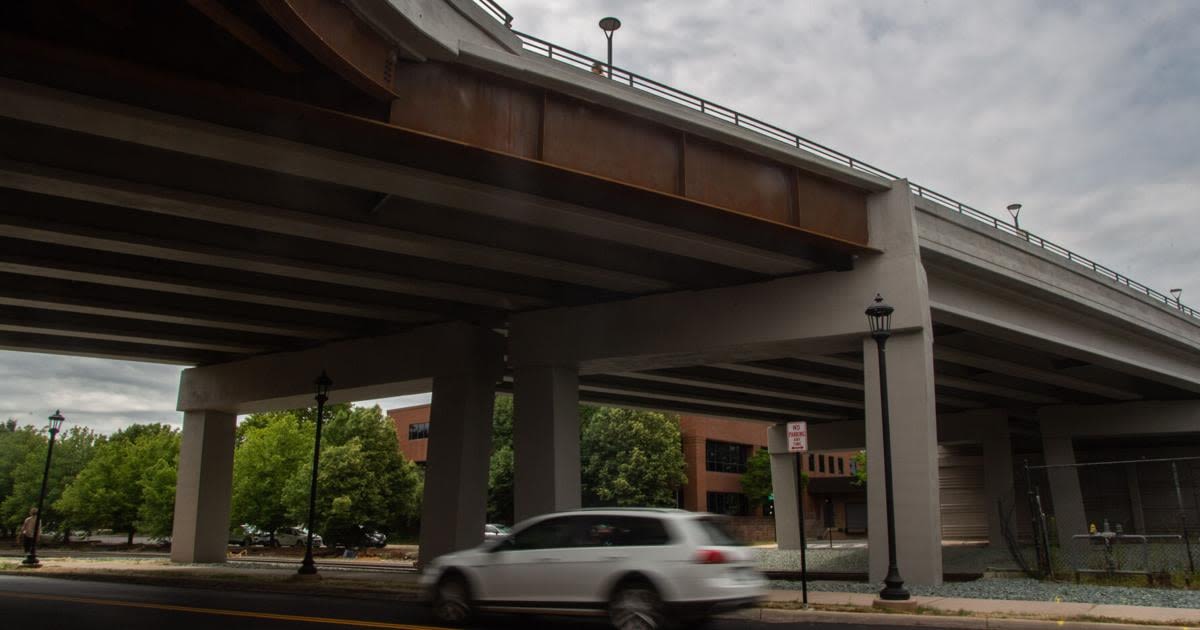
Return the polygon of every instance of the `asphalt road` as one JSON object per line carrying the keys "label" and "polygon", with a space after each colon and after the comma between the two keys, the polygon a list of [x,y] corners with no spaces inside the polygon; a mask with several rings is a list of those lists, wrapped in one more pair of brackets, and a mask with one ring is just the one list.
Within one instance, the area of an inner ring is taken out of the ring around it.
{"label": "asphalt road", "polygon": [[[342,597],[288,595],[218,590],[137,585],[5,575],[0,575],[0,619],[5,627],[43,630],[170,629],[272,630],[286,628],[382,628],[400,630],[427,630],[440,628],[425,606],[412,603]],[[522,629],[578,628],[599,630],[607,627],[603,620],[495,615],[481,619],[473,628]],[[739,619],[717,619],[705,628],[720,630],[781,628],[786,626]],[[885,630],[890,627],[803,623],[785,625],[789,627],[845,629],[860,627]]]}

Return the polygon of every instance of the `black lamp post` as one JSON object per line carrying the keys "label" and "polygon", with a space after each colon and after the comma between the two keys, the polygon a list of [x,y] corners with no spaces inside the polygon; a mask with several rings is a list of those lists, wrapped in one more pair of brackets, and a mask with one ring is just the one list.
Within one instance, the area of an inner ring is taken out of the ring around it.
{"label": "black lamp post", "polygon": [[604,17],[599,22],[599,26],[604,32],[607,39],[607,66],[608,78],[612,79],[612,64],[613,60],[612,43],[613,33],[620,28],[621,24],[620,19],[613,17]]}
{"label": "black lamp post", "polygon": [[317,407],[316,432],[311,477],[309,511],[308,515],[306,553],[298,572],[302,575],[315,575],[317,571],[312,554],[314,522],[320,447],[323,422],[323,410],[332,381],[323,370],[321,374],[315,382],[317,389],[316,399]]}
{"label": "black lamp post", "polygon": [[877,294],[872,305],[865,310],[869,322],[871,335],[877,344],[880,380],[881,406],[886,504],[887,530],[889,565],[884,587],[880,593],[881,600],[910,600],[910,595],[903,585],[903,581],[898,571],[896,555],[894,501],[888,394],[886,370],[886,342],[890,335],[892,307],[883,302],[882,297]]}
{"label": "black lamp post", "polygon": [[1182,288],[1173,288],[1169,291],[1175,299],[1177,308],[1181,308],[1181,298]]}
{"label": "black lamp post", "polygon": [[59,409],[54,414],[48,417],[50,436],[41,489],[39,496],[37,511],[35,515],[33,537],[28,556],[22,561],[22,566],[29,568],[36,568],[41,566],[36,554],[36,549],[40,533],[40,523],[48,481],[48,476],[50,468],[53,449],[56,436],[65,420]]}

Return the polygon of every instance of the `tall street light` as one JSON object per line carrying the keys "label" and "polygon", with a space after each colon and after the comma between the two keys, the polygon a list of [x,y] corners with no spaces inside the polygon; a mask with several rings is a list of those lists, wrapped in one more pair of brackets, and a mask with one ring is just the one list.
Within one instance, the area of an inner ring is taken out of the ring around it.
{"label": "tall street light", "polygon": [[323,410],[332,382],[323,369],[321,374],[315,382],[317,393],[315,397],[317,404],[316,432],[311,476],[309,510],[307,525],[307,534],[306,553],[301,566],[298,570],[298,574],[305,575],[315,575],[317,572],[312,553],[314,524],[320,447],[323,422]]}
{"label": "tall street light", "polygon": [[1015,203],[1007,206],[1007,209],[1013,219],[1014,226],[1017,231],[1020,232],[1019,221],[1019,214],[1023,204]]}
{"label": "tall street light", "polygon": [[877,294],[872,305],[867,308],[865,312],[869,323],[871,335],[877,344],[880,381],[886,508],[889,564],[884,586],[879,595],[882,600],[902,601],[910,599],[910,595],[903,585],[903,581],[898,571],[896,555],[893,477],[890,432],[889,409],[886,368],[886,341],[890,337],[891,319],[894,308],[883,302],[881,295]]}
{"label": "tall street light", "polygon": [[608,78],[612,80],[612,66],[613,60],[612,41],[613,33],[620,28],[621,24],[620,19],[613,17],[604,17],[599,22],[599,26],[604,32],[607,39],[607,66]]}
{"label": "tall street light", "polygon": [[1181,298],[1182,288],[1174,288],[1169,290],[1171,294],[1175,299],[1177,308],[1181,308]]}
{"label": "tall street light", "polygon": [[56,437],[65,419],[57,409],[54,415],[48,416],[50,437],[40,493],[38,503],[38,508],[35,516],[32,541],[28,555],[22,562],[22,566],[28,568],[36,568],[41,566],[36,554],[36,549],[40,533],[40,521],[43,510],[54,443]]}

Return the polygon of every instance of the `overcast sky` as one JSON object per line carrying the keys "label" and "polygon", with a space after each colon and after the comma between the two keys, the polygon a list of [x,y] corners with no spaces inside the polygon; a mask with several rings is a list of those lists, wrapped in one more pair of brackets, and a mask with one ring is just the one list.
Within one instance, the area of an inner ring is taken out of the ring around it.
{"label": "overcast sky", "polygon": [[[1000,217],[1009,203],[1022,202],[1021,226],[1161,291],[1182,287],[1184,304],[1200,304],[1200,276],[1196,269],[1200,226],[1200,2],[1150,0],[1025,2],[790,0],[659,0],[654,2],[566,0],[500,0],[515,17],[513,28],[599,58],[605,56],[605,40],[596,23],[604,15],[618,16],[624,24],[614,37],[615,64],[793,131]],[[41,423],[58,406],[71,421],[108,431],[131,422],[180,422],[174,407],[179,368],[68,357],[0,352],[0,416]],[[428,400],[411,398],[382,401],[385,409]]]}

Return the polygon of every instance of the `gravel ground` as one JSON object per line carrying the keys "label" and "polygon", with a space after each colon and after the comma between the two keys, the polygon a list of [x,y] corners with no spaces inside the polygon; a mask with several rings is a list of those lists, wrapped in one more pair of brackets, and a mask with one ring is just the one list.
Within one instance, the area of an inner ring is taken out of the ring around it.
{"label": "gravel ground", "polygon": [[[1066,583],[1044,582],[1026,578],[986,578],[974,582],[948,583],[938,587],[908,587],[913,595],[1035,601],[1057,601],[1102,604],[1115,604],[1194,609],[1200,608],[1200,591],[1189,591],[1172,589],[1085,585]],[[809,583],[809,590],[818,591],[871,593],[877,591],[883,586],[857,582],[820,581]],[[771,588],[797,590],[802,587],[798,581],[771,581]]]}
{"label": "gravel ground", "polygon": [[[943,570],[950,573],[982,573],[989,569],[1014,570],[1018,568],[1006,549],[995,549],[988,547],[948,546],[943,548]],[[868,551],[866,547],[829,549],[809,546],[807,557],[807,566],[810,571],[863,573],[868,570]],[[800,552],[796,550],[757,549],[759,568],[765,570],[800,570]]]}

